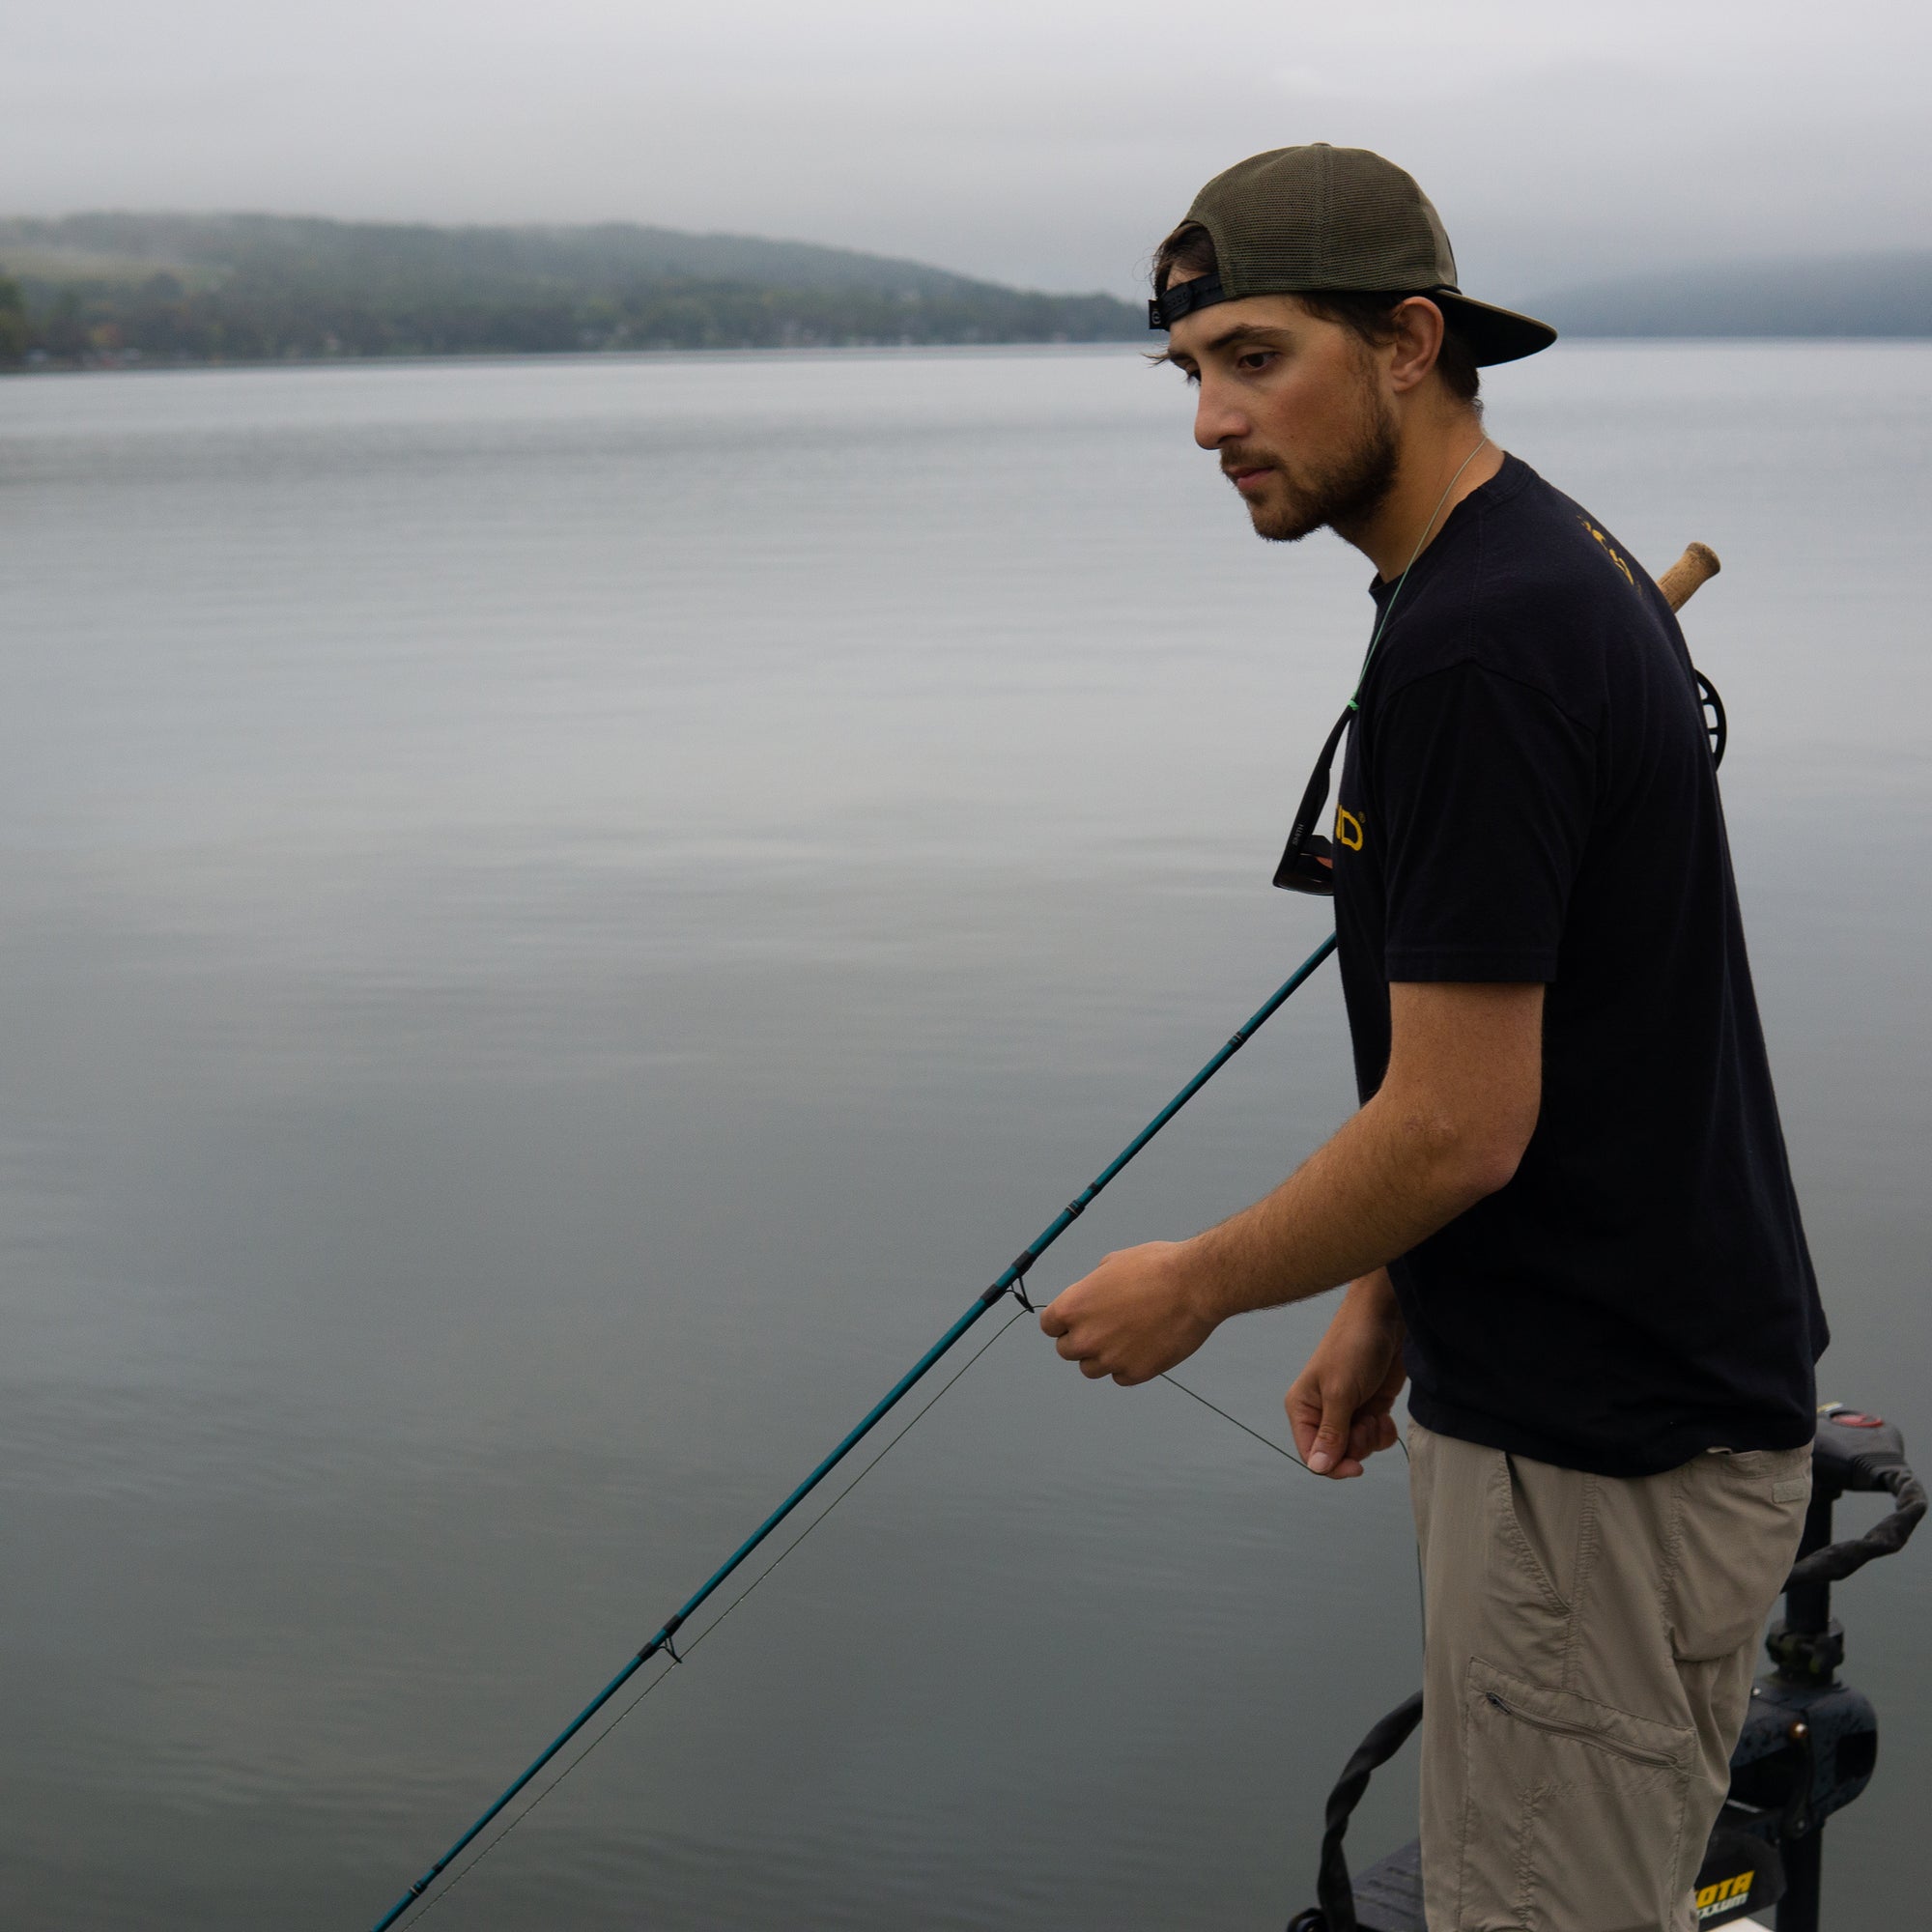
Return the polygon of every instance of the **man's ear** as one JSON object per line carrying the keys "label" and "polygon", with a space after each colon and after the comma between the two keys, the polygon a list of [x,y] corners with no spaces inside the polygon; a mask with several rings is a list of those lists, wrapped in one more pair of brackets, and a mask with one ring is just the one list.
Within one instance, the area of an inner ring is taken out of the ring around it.
{"label": "man's ear", "polygon": [[1435,365],[1447,328],[1440,309],[1425,297],[1411,297],[1399,303],[1392,314],[1397,332],[1389,378],[1398,394],[1416,388]]}

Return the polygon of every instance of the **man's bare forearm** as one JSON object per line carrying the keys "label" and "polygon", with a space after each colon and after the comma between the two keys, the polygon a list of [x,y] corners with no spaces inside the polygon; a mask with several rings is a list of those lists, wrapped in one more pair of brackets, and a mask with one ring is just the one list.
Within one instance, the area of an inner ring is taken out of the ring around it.
{"label": "man's bare forearm", "polygon": [[1041,1326],[1089,1378],[1109,1376],[1124,1385],[1146,1380],[1188,1357],[1229,1315],[1288,1302],[1370,1276],[1510,1179],[1534,1131],[1540,1102],[1542,985],[1392,984],[1389,1068],[1378,1093],[1337,1134],[1265,1199],[1188,1242],[1152,1242],[1110,1255],[1041,1312]]}
{"label": "man's bare forearm", "polygon": [[1500,1166],[1455,1128],[1387,1095],[1386,1090],[1371,1100],[1282,1184],[1247,1208],[1184,1243],[1184,1261],[1204,1313],[1216,1322],[1236,1314],[1285,1304],[1370,1276],[1474,1205],[1508,1178]]}

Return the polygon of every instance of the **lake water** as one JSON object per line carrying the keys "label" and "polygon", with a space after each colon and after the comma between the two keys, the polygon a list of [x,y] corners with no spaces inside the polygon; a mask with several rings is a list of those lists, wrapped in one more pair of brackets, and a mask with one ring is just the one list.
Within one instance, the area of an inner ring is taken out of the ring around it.
{"label": "lake water", "polygon": [[[1113,350],[617,360],[55,377],[1,384],[0,1239],[4,1915],[10,1927],[366,1927],[1327,929],[1321,906],[1267,888],[1292,805],[1366,641],[1368,566],[1331,538],[1265,547],[1190,437],[1179,379]],[[430,1916],[442,1927],[1273,1928],[1310,1899],[1321,1798],[1361,1732],[1419,1679],[1413,1561],[1400,1461],[1322,1486],[1166,1388],[1085,1384],[1022,1322],[676,1676]],[[1492,433],[1592,508],[1655,570],[1701,537],[1725,558],[1686,625],[1733,719],[1723,783],[1775,1070],[1835,1338],[1820,1392],[1895,1414],[1932,1463],[1928,1350],[1932,689],[1919,578],[1932,447],[1932,347],[1582,345],[1491,377]],[[1037,1271],[1050,1293],[1116,1245],[1191,1231],[1267,1188],[1352,1104],[1333,968],[1296,998]],[[1912,1922],[1932,1755],[1932,1548],[1918,1547],[1841,1590],[1853,1679],[1877,1698],[1886,1733],[1876,1782],[1827,1839],[1829,1923]],[[1190,1368],[1193,1384],[1264,1432],[1327,1314],[1321,1304],[1227,1328]],[[1408,1835],[1413,1772],[1391,1770],[1357,1817],[1364,1855]]]}

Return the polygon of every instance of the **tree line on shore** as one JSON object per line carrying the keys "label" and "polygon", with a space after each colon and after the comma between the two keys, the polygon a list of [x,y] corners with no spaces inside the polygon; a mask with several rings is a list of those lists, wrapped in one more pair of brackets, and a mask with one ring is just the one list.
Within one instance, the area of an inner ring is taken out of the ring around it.
{"label": "tree line on shore", "polygon": [[[1141,308],[1104,294],[1060,295],[1017,290],[901,260],[811,244],[637,226],[444,228],[264,215],[90,214],[45,220],[0,218],[0,368],[623,351],[1149,340]],[[1932,335],[1932,251],[1902,249],[1844,257],[1707,263],[1538,296],[1524,303],[1571,336],[1921,337]]]}
{"label": "tree line on shore", "polygon": [[1053,295],[1010,289],[911,264],[838,250],[626,227],[569,230],[441,230],[254,216],[77,216],[55,222],[0,221],[0,360],[15,366],[83,366],[579,352],[1122,340],[1145,335],[1145,320],[1130,304],[1104,295]]}

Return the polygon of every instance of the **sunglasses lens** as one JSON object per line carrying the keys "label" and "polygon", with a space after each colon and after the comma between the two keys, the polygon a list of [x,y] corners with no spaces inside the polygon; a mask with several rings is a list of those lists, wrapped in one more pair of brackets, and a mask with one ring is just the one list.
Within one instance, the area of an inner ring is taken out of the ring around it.
{"label": "sunglasses lens", "polygon": [[1328,839],[1312,836],[1299,845],[1291,845],[1285,852],[1273,879],[1275,887],[1310,895],[1327,896],[1333,894],[1333,870],[1328,856],[1332,849]]}

